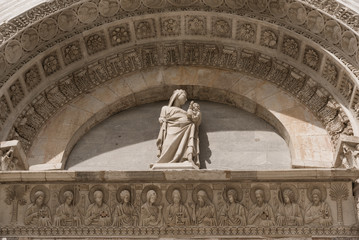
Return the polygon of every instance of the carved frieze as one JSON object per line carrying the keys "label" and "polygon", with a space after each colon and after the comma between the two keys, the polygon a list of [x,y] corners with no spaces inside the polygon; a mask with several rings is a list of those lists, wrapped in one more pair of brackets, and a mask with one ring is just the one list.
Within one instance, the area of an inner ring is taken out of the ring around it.
{"label": "carved frieze", "polygon": [[177,17],[161,17],[160,20],[161,31],[161,35],[166,36],[173,36],[180,35],[181,31],[181,20],[180,16],[175,16]]}
{"label": "carved frieze", "polygon": [[[104,50],[107,48],[106,43],[104,33],[103,31],[100,31],[87,36],[86,35],[84,39],[88,54],[91,55]],[[115,46],[115,45],[119,44],[116,37],[111,35],[111,44]]]}
{"label": "carved frieze", "polygon": [[237,26],[237,39],[241,40],[242,41],[254,43],[256,39],[256,34],[257,30],[256,29],[256,25],[250,23],[246,23],[238,22]]}
{"label": "carved frieze", "polygon": [[271,29],[262,29],[260,43],[261,45],[269,48],[273,48],[273,49],[277,47],[278,41],[278,33]]}
{"label": "carved frieze", "polygon": [[319,52],[313,48],[308,46],[307,46],[304,51],[303,62],[305,64],[311,68],[316,71],[318,70],[321,62],[321,56]]}
{"label": "carved frieze", "polygon": [[115,46],[129,42],[131,40],[131,36],[129,30],[129,26],[126,22],[126,24],[122,24],[109,28],[110,40],[112,46]]}
{"label": "carved frieze", "polygon": [[134,23],[136,38],[140,40],[142,39],[151,38],[156,36],[156,32],[155,23],[154,19],[150,18],[148,19],[147,19],[136,21]]}
{"label": "carved frieze", "polygon": [[293,58],[297,59],[299,55],[299,49],[300,45],[299,41],[293,38],[286,35],[287,36],[284,36],[283,42],[282,44],[281,51],[285,54]]}
{"label": "carved frieze", "polygon": [[226,38],[231,38],[232,34],[232,20],[230,19],[214,17],[212,19],[212,35],[214,36]]}
{"label": "carved frieze", "polygon": [[327,59],[325,63],[325,65],[322,74],[323,78],[325,79],[334,86],[337,86],[338,78],[338,67],[333,63],[329,60]]}
{"label": "carved frieze", "polygon": [[198,16],[187,16],[185,17],[186,25],[186,34],[191,35],[205,35],[207,31],[206,32],[207,26],[207,20],[205,16],[201,16],[197,15]]}
{"label": "carved frieze", "polygon": [[42,62],[42,66],[46,75],[48,76],[56,72],[61,69],[57,53],[56,52],[52,52],[44,58],[43,58]]}

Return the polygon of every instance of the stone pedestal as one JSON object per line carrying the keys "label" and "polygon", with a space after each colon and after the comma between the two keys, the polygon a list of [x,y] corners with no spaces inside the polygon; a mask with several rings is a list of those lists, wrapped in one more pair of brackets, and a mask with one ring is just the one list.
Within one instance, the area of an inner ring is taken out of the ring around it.
{"label": "stone pedestal", "polygon": [[185,161],[187,162],[175,163],[154,163],[150,165],[151,170],[189,170],[194,169],[192,170],[197,170],[200,168],[192,162]]}

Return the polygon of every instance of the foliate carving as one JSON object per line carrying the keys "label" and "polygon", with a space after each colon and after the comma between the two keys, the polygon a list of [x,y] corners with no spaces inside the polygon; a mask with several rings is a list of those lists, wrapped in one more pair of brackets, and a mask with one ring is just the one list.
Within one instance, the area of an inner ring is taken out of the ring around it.
{"label": "foliate carving", "polygon": [[167,45],[163,47],[164,60],[164,64],[167,65],[174,65],[179,63],[180,59],[180,51],[178,45]]}
{"label": "foliate carving", "polygon": [[69,185],[62,187],[59,193],[59,200],[60,206],[56,207],[56,212],[54,218],[54,226],[80,226],[82,222],[82,217],[79,209],[77,206],[80,197],[79,194],[78,189],[74,186]]}
{"label": "foliate carving", "polygon": [[232,23],[231,19],[230,19],[214,17],[212,19],[212,35],[214,36],[226,38],[231,38],[232,34]]}
{"label": "foliate carving", "polygon": [[227,186],[223,191],[223,198],[226,202],[218,209],[219,211],[218,218],[219,220],[218,225],[223,226],[246,226],[247,224],[247,211],[244,206],[239,202],[241,202],[243,197],[243,193],[241,189],[236,186]]}
{"label": "foliate carving", "polygon": [[24,79],[26,86],[28,90],[29,91],[30,91],[34,88],[39,84],[41,80],[41,76],[40,76],[38,67],[37,65],[33,65],[29,70],[24,73]]}
{"label": "foliate carving", "polygon": [[279,208],[276,214],[276,221],[279,226],[299,226],[304,224],[304,220],[302,214],[302,210],[299,205],[298,203],[299,193],[297,189],[294,185],[290,184],[282,184],[280,188],[280,191],[278,191],[279,196],[278,197],[280,204]]}
{"label": "foliate carving", "polygon": [[356,37],[353,33],[349,31],[345,31],[342,36],[341,42],[342,48],[347,54],[352,55],[355,53],[358,48],[358,42]]}
{"label": "foliate carving", "polygon": [[30,108],[26,109],[26,113],[24,115],[24,119],[26,119],[26,124],[30,126],[32,128],[38,130],[42,126],[44,122],[44,118],[35,111],[34,107],[28,107]]}
{"label": "foliate carving", "polygon": [[173,36],[180,35],[181,31],[181,17],[179,16],[175,17],[161,17],[160,19],[161,25],[161,35],[166,36]]}
{"label": "foliate carving", "polygon": [[351,81],[349,77],[345,74],[344,74],[341,80],[339,88],[340,93],[344,96],[344,97],[349,103],[352,93],[353,93],[354,85]]}
{"label": "foliate carving", "polygon": [[8,205],[12,205],[11,218],[11,222],[12,224],[16,224],[18,220],[18,205],[24,205],[27,203],[24,197],[26,192],[25,186],[21,185],[11,185],[6,188],[6,194],[5,203]]}
{"label": "foliate carving", "polygon": [[163,224],[163,220],[162,205],[160,204],[162,199],[162,193],[158,186],[152,185],[147,185],[142,192],[141,197],[142,203],[144,203],[141,207],[141,212],[140,225],[143,226],[160,226]]}
{"label": "foliate carving", "polygon": [[57,52],[52,52],[52,53],[45,57],[42,61],[42,66],[46,75],[48,76],[56,72],[61,69],[57,54],[55,53]]}
{"label": "foliate carving", "polygon": [[16,80],[10,87],[8,90],[8,93],[11,101],[14,108],[19,104],[24,97],[24,92],[22,88],[21,84],[19,80]]}
{"label": "foliate carving", "polygon": [[325,63],[325,65],[322,74],[323,78],[325,79],[334,86],[337,86],[338,78],[338,69],[336,65],[329,60],[327,59]]}
{"label": "foliate carving", "polygon": [[242,23],[238,22],[237,33],[237,39],[248,42],[254,43],[256,38],[256,27],[254,24],[246,23]]}
{"label": "foliate carving", "polygon": [[207,30],[206,17],[204,16],[187,16],[185,17],[186,21],[186,34],[191,35],[205,35]]}
{"label": "foliate carving", "polygon": [[140,40],[141,39],[151,38],[156,36],[156,31],[154,23],[154,19],[150,18],[151,19],[147,19],[136,21],[134,23],[136,38]]}
{"label": "foliate carving", "polygon": [[213,197],[213,192],[211,188],[207,185],[198,185],[193,191],[192,196],[192,200],[193,200],[195,204],[192,208],[192,219],[195,224],[199,226],[216,226],[217,224],[216,218],[217,219],[215,208],[213,202],[212,203]]}
{"label": "foliate carving", "polygon": [[300,47],[299,41],[295,39],[288,36],[284,36],[282,47],[282,52],[287,55],[293,58],[297,59],[299,55],[299,45]]}
{"label": "foliate carving", "polygon": [[49,40],[56,36],[58,30],[58,26],[56,21],[54,19],[50,18],[46,18],[40,23],[38,29],[38,33],[41,39],[45,40]]}
{"label": "foliate carving", "polygon": [[129,186],[121,186],[117,191],[116,198],[117,196],[117,201],[120,203],[116,205],[116,206],[113,213],[113,222],[112,226],[121,227],[138,226],[139,220],[139,214],[137,210],[139,206],[134,206],[135,198],[136,198],[135,193],[135,191]]}
{"label": "foliate carving", "polygon": [[263,11],[267,8],[267,0],[254,0],[252,1],[248,1],[247,3],[250,9],[254,11],[262,12]]}
{"label": "foliate carving", "polygon": [[36,112],[41,115],[44,119],[48,119],[54,113],[56,109],[49,101],[46,97],[44,93],[43,95],[40,95],[36,98],[35,99],[32,104]]}
{"label": "foliate carving", "polygon": [[127,23],[123,23],[125,24],[120,24],[120,25],[109,28],[110,40],[112,46],[115,46],[129,42],[131,40],[131,36],[129,31],[129,27]]}
{"label": "foliate carving", "polygon": [[111,17],[113,16],[118,12],[119,8],[119,4],[117,0],[101,0],[99,3],[99,8],[98,6],[99,12],[100,14],[105,17]]}
{"label": "foliate carving", "polygon": [[300,25],[304,24],[307,18],[306,10],[302,4],[298,2],[294,2],[289,5],[288,14],[289,19],[294,23]]}
{"label": "foliate carving", "polygon": [[304,65],[305,64],[314,70],[316,70],[317,71],[319,69],[321,57],[319,53],[313,48],[307,46],[304,52],[303,61]]}
{"label": "foliate carving", "polygon": [[86,212],[85,219],[84,221],[85,225],[100,226],[110,226],[112,223],[111,216],[111,212],[109,206],[107,205],[108,197],[108,190],[106,189],[101,185],[94,185],[90,190],[88,196],[89,199],[91,204],[88,207]]}
{"label": "foliate carving", "polygon": [[51,226],[52,225],[51,220],[51,213],[49,208],[47,204],[49,200],[50,196],[50,194],[49,189],[42,185],[40,185],[33,187],[31,191],[30,196],[31,203],[27,208],[24,221],[25,225],[33,225],[43,227]]}
{"label": "foliate carving", "polygon": [[310,200],[310,204],[307,207],[305,213],[305,224],[312,226],[330,226],[334,223],[333,222],[332,216],[330,208],[328,204],[325,200],[327,196],[327,192],[325,187],[321,185],[311,185],[307,191],[307,195],[309,200]]}
{"label": "foliate carving", "polygon": [[21,44],[24,50],[28,51],[32,51],[37,45],[39,40],[39,36],[37,32],[34,28],[28,28],[28,29],[24,31],[21,37]]}
{"label": "foliate carving", "polygon": [[311,29],[309,30],[315,33],[319,33],[323,31],[324,27],[324,20],[322,16],[318,11],[314,10],[313,10],[308,13],[307,22],[307,29]]}
{"label": "foliate carving", "polygon": [[6,60],[10,63],[16,63],[21,57],[23,53],[21,45],[17,40],[12,40],[10,41],[9,41],[5,48],[5,56]]}
{"label": "foliate carving", "polygon": [[66,78],[62,80],[61,80],[58,86],[59,89],[61,93],[65,95],[67,99],[72,99],[81,93],[75,84],[72,80],[72,78]]}
{"label": "foliate carving", "polygon": [[339,42],[341,38],[341,28],[339,24],[335,21],[333,20],[329,20],[325,25],[324,30],[324,34],[327,40],[332,43],[335,44]]}
{"label": "foliate carving", "polygon": [[262,30],[261,35],[260,43],[263,47],[264,46],[271,48],[276,48],[277,46],[278,41],[278,37],[276,33],[274,31],[266,29],[267,30]]}
{"label": "foliate carving", "polygon": [[0,107],[1,111],[0,112],[0,126],[4,123],[7,118],[9,113],[10,113],[10,110],[7,102],[5,96],[1,96],[0,101]]}
{"label": "foliate carving", "polygon": [[61,12],[58,17],[58,26],[61,30],[66,31],[70,31],[76,26],[78,22],[78,18],[76,14],[73,10],[68,9]]}
{"label": "foliate carving", "polygon": [[75,41],[61,48],[64,61],[66,65],[70,64],[83,58],[82,54],[81,49],[79,41]]}
{"label": "foliate carving", "polygon": [[166,225],[172,227],[189,226],[191,222],[191,220],[189,212],[187,206],[183,205],[186,203],[187,199],[187,192],[184,186],[177,184],[176,185],[172,185],[167,189],[166,194],[166,198],[169,204],[165,210],[164,217]]}
{"label": "foliate carving", "polygon": [[78,12],[78,18],[81,22],[86,23],[90,23],[94,21],[95,21],[98,16],[97,4],[90,2],[85,2],[79,7]]}
{"label": "foliate carving", "polygon": [[250,195],[253,205],[248,214],[248,225],[266,226],[266,227],[275,225],[275,218],[274,213],[272,208],[269,204],[270,196],[270,191],[268,187],[264,185],[260,184],[253,186],[251,189]]}
{"label": "foliate carving", "polygon": [[55,85],[46,91],[46,97],[52,105],[56,107],[57,108],[59,108],[65,104],[68,100],[66,96],[61,92],[59,86]]}
{"label": "foliate carving", "polygon": [[199,64],[200,62],[200,45],[195,43],[185,43],[184,46],[184,64]]}
{"label": "foliate carving", "polygon": [[288,11],[288,4],[286,0],[270,0],[268,4],[269,11],[270,11],[273,16],[277,17],[282,18],[286,16]]}
{"label": "foliate carving", "polygon": [[343,205],[343,200],[347,200],[347,199],[349,195],[349,190],[346,185],[345,185],[342,183],[334,183],[333,185],[332,183],[330,190],[329,195],[333,201],[336,201],[337,205],[337,220],[339,225],[344,225],[343,216],[343,208],[342,203]]}
{"label": "foliate carving", "polygon": [[143,67],[152,67],[158,65],[159,62],[158,51],[156,47],[152,47],[152,46],[150,47],[144,47],[141,49],[142,55]]}
{"label": "foliate carving", "polygon": [[[102,31],[86,36],[85,38],[85,42],[88,54],[91,55],[104,50],[106,49],[106,44],[105,37],[103,31]],[[117,38],[114,43],[117,44]],[[111,39],[112,40],[112,36]],[[110,42],[112,43],[112,41]]]}

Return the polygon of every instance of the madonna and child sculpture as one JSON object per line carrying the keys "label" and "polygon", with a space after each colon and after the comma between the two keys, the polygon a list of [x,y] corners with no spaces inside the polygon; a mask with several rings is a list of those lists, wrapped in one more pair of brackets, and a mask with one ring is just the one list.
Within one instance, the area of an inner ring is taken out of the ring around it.
{"label": "madonna and child sculpture", "polygon": [[198,103],[191,102],[187,111],[181,108],[187,102],[187,95],[185,91],[181,89],[178,89],[173,92],[168,105],[162,107],[159,119],[160,125],[161,125],[159,134],[157,140],[157,146],[158,150],[157,157],[160,159],[153,165],[152,169],[169,168],[183,168],[198,169],[199,165],[199,140],[198,136],[199,132],[199,126],[201,122],[201,116],[200,107]]}

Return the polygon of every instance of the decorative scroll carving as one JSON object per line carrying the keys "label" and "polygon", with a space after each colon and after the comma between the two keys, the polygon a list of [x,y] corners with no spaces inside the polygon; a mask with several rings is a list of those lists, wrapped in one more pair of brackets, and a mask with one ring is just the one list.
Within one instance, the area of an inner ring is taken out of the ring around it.
{"label": "decorative scroll carving", "polygon": [[349,102],[352,94],[353,93],[354,85],[351,81],[349,77],[345,74],[342,78],[342,81],[341,79],[339,90],[348,102]]}
{"label": "decorative scroll carving", "polygon": [[277,47],[278,39],[278,35],[273,31],[268,29],[266,30],[262,30],[261,35],[260,45],[265,46],[271,48],[275,48]]}
{"label": "decorative scroll carving", "polygon": [[238,23],[237,34],[237,39],[248,42],[255,42],[256,36],[256,26],[253,24],[248,23],[244,23],[242,24]]}
{"label": "decorative scroll carving", "polygon": [[306,47],[306,48],[304,52],[303,63],[305,64],[314,70],[316,70],[316,72],[319,68],[321,58],[318,52],[314,49],[310,47]]}
{"label": "decorative scroll carving", "polygon": [[324,78],[330,83],[334,86],[337,86],[338,78],[338,69],[331,61],[327,59],[325,63],[325,66],[322,74],[323,78]]}
{"label": "decorative scroll carving", "polygon": [[349,195],[349,189],[343,184],[337,183],[339,184],[332,184],[331,187],[329,194],[332,200],[336,201],[337,205],[337,220],[339,225],[344,225],[343,216],[343,200],[347,200],[347,199]]}
{"label": "decorative scroll carving", "polygon": [[284,38],[282,48],[282,52],[287,55],[293,58],[297,59],[299,54],[299,48],[300,44],[299,44],[298,40],[295,39],[288,36],[284,36]]}

